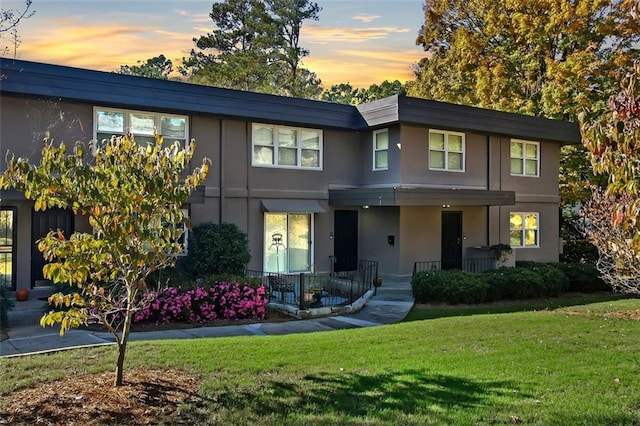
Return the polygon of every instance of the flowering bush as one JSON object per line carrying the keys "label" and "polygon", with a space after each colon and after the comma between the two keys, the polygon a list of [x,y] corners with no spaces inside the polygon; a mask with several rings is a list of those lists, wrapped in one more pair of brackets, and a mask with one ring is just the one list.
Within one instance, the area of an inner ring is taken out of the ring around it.
{"label": "flowering bush", "polygon": [[241,284],[237,282],[216,282],[209,289],[198,285],[195,289],[185,290],[180,287],[170,287],[160,292],[148,292],[142,296],[151,301],[134,315],[134,322],[151,321],[158,323],[166,323],[180,321],[203,322],[218,319],[252,319],[261,320],[265,318],[268,299],[264,286],[253,287],[247,284]]}

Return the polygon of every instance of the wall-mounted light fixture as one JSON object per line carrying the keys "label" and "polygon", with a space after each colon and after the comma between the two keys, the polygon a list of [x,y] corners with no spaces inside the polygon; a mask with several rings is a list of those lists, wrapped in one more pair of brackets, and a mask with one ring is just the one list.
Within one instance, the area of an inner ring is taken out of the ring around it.
{"label": "wall-mounted light fixture", "polygon": [[442,208],[449,208],[452,206],[448,204],[444,204],[443,203]]}
{"label": "wall-mounted light fixture", "polygon": [[365,205],[361,207],[364,209],[368,209],[371,207],[369,205]]}

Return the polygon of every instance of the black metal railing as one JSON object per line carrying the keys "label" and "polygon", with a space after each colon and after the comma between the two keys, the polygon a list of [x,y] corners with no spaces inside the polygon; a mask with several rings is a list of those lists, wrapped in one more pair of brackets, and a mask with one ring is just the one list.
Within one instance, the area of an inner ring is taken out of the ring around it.
{"label": "black metal railing", "polygon": [[244,271],[247,277],[258,278],[269,292],[270,302],[292,306],[301,309],[342,306],[352,304],[372,288],[378,273],[378,261],[358,260],[357,268],[351,271],[345,271],[325,273],[310,273],[288,274],[248,270]]}
{"label": "black metal railing", "polygon": [[494,257],[490,257],[486,258],[475,258],[459,260],[455,262],[449,261],[430,261],[414,262],[413,271],[412,276],[420,272],[432,270],[455,269],[471,272],[484,272],[490,270],[496,269],[496,261]]}

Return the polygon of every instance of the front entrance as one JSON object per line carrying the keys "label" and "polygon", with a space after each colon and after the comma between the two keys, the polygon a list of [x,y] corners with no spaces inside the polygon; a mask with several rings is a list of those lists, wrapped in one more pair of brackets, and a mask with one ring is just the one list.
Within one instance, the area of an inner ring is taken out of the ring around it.
{"label": "front entrance", "polygon": [[334,218],[334,271],[336,272],[357,270],[358,260],[358,212],[355,210],[336,210]]}
{"label": "front entrance", "polygon": [[462,269],[462,241],[463,237],[462,230],[462,212],[458,211],[443,211],[442,214],[441,265],[441,269],[445,270],[452,269]]}
{"label": "front entrance", "polygon": [[37,249],[37,241],[47,235],[49,231],[61,230],[65,238],[69,238],[74,231],[74,216],[72,211],[56,208],[43,211],[32,211],[32,238],[31,261],[31,271],[32,287],[40,285],[50,285],[49,281],[44,279],[42,269],[46,263],[41,252]]}

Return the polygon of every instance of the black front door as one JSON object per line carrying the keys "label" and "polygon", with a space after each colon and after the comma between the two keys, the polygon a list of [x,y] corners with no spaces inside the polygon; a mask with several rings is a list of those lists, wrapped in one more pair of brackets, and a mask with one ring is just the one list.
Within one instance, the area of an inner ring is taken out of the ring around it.
{"label": "black front door", "polygon": [[442,263],[441,268],[445,270],[448,269],[462,269],[462,212],[450,211],[442,211],[442,250],[441,257]]}
{"label": "black front door", "polygon": [[350,210],[335,210],[334,237],[334,271],[336,272],[357,270],[358,252],[358,212]]}
{"label": "black front door", "polygon": [[69,238],[74,231],[73,211],[55,208],[42,211],[33,211],[32,216],[32,243],[31,266],[32,287],[39,285],[49,285],[48,281],[45,284],[42,269],[46,263],[41,252],[37,249],[37,241],[47,235],[49,231],[61,230],[65,238]]}

